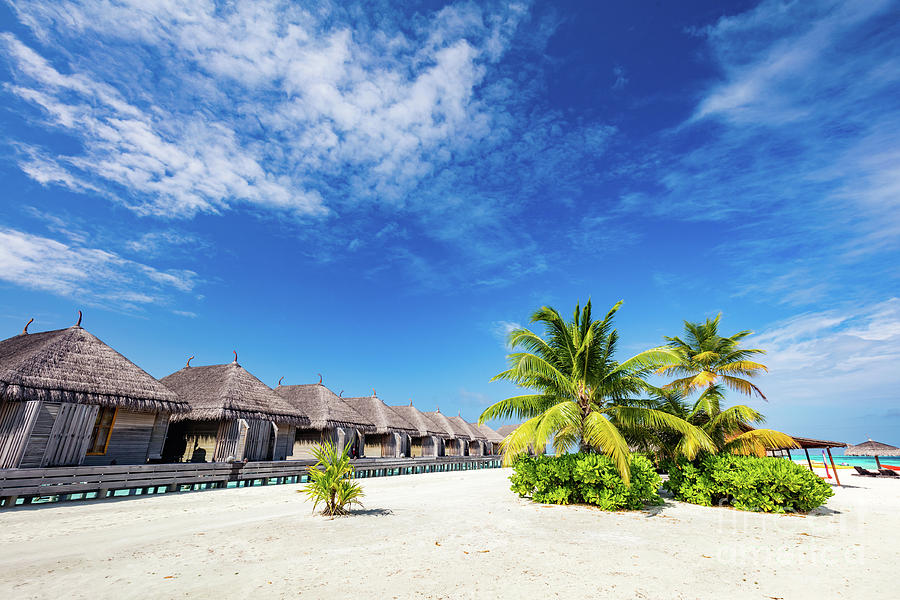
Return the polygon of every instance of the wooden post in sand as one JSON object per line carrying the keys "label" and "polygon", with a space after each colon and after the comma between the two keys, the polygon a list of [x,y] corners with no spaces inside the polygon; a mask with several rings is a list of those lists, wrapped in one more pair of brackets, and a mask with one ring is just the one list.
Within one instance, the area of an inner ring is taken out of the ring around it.
{"label": "wooden post in sand", "polygon": [[838,475],[837,471],[832,455],[830,451],[830,448],[826,448],[832,467],[832,469],[834,472],[835,479],[838,486],[841,486]]}
{"label": "wooden post in sand", "polygon": [[808,462],[809,468],[811,472],[814,472],[813,465],[812,467],[810,456],[807,448],[803,448]]}

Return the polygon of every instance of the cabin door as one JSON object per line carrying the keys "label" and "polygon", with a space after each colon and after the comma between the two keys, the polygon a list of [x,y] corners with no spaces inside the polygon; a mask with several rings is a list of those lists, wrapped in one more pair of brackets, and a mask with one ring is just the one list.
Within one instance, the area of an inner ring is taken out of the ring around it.
{"label": "cabin door", "polygon": [[20,463],[41,407],[41,401],[16,402],[5,402],[0,405],[0,469],[17,468]]}
{"label": "cabin door", "polygon": [[270,451],[270,442],[273,432],[273,425],[271,421],[257,420],[249,420],[247,432],[244,456],[251,461],[262,461],[269,460],[271,456]]}
{"label": "cabin door", "polygon": [[383,439],[382,435],[371,434],[365,436],[364,456],[368,458],[382,457]]}
{"label": "cabin door", "polygon": [[410,456],[414,458],[422,457],[424,454],[424,447],[423,440],[428,438],[414,437],[416,438],[410,438]]}
{"label": "cabin door", "polygon": [[99,411],[99,406],[78,404],[66,402],[61,404],[55,421],[53,425],[41,465],[45,467],[80,465],[83,461],[91,441],[91,437]]}

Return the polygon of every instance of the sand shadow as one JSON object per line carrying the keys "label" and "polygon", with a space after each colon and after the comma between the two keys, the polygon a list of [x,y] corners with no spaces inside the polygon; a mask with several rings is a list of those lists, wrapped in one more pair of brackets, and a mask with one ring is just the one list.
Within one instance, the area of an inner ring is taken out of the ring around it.
{"label": "sand shadow", "polygon": [[364,509],[353,509],[347,517],[360,516],[389,516],[394,514],[390,509],[376,508],[372,508],[368,509],[362,508]]}

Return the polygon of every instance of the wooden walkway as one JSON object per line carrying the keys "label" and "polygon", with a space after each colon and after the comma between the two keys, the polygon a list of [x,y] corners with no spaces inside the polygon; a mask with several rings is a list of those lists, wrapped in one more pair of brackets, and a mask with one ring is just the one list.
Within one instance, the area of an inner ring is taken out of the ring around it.
{"label": "wooden walkway", "polygon": [[[237,463],[186,463],[135,465],[66,467],[35,469],[0,469],[0,507],[9,508],[19,505],[72,500],[85,500],[231,487],[302,482],[314,460],[299,461],[276,461]],[[356,459],[352,461],[356,469],[355,477],[359,478],[501,467],[501,456],[466,456],[462,457],[393,458]]]}

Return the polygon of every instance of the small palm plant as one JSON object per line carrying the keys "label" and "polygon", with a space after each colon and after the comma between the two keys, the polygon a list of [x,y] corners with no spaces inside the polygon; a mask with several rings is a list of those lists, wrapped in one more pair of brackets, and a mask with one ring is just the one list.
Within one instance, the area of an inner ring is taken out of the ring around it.
{"label": "small palm plant", "polygon": [[[667,336],[668,346],[677,358],[656,372],[680,377],[664,386],[659,395],[662,405],[658,407],[702,428],[711,438],[719,451],[764,456],[768,447],[796,447],[794,440],[784,433],[769,429],[755,429],[750,425],[764,422],[763,414],[745,405],[736,405],[726,408],[722,406],[727,388],[742,394],[766,399],[761,390],[748,379],[768,370],[766,366],[750,359],[765,352],[759,349],[743,348],[740,343],[752,331],[742,331],[730,336],[719,335],[720,315],[701,323],[684,321],[684,339]],[[695,391],[702,391],[693,405],[686,403],[685,397]]]}
{"label": "small palm plant", "polygon": [[354,470],[349,457],[349,444],[341,452],[334,443],[327,441],[314,448],[312,453],[317,462],[309,471],[308,475],[309,481],[305,488],[299,491],[305,493],[314,503],[314,512],[320,503],[324,503],[325,507],[321,514],[327,516],[337,516],[349,514],[349,507],[354,504],[361,505],[360,499],[365,494],[359,484],[352,481]]}

